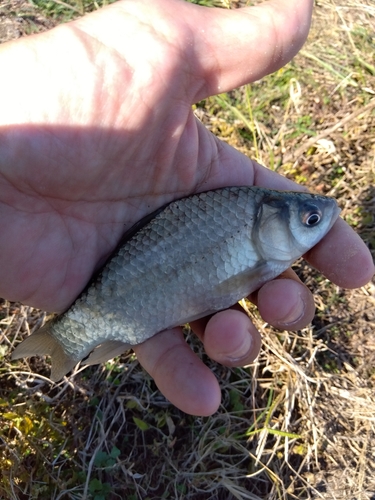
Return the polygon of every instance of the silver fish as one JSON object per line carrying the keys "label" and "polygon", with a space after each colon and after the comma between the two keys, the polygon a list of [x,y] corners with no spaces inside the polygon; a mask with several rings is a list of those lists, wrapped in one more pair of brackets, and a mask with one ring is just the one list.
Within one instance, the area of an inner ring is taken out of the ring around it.
{"label": "silver fish", "polygon": [[187,197],[173,202],[151,214],[131,229],[127,237],[101,270],[65,313],[52,320],[21,343],[14,351],[12,359],[35,355],[50,355],[52,362],[51,380],[58,381],[79,362],[85,359],[84,364],[93,364],[105,361],[148,339],[160,331],[192,321],[229,307],[287,269],[293,262],[316,244],[330,230],[340,211],[334,199],[307,193],[278,191],[255,187],[227,187]]}

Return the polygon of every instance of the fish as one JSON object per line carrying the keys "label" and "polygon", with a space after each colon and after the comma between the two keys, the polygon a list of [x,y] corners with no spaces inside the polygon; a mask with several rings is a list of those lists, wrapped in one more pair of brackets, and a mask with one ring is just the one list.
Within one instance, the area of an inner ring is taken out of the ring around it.
{"label": "fish", "polygon": [[51,381],[58,381],[80,362],[87,365],[104,362],[145,341],[161,331],[199,319],[231,306],[283,272],[296,260],[318,243],[332,227],[340,212],[336,199],[304,192],[280,191],[251,186],[233,186],[204,192],[173,201],[147,216],[130,229],[106,263],[67,310],[51,320],[20,343],[13,352],[12,359],[37,355],[51,357]]}

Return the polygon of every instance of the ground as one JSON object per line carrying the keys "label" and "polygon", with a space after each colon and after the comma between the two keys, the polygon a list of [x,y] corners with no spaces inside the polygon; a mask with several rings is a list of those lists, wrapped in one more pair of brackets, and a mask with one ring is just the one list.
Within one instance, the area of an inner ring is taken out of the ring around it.
{"label": "ground", "polygon": [[[228,369],[209,360],[188,330],[186,338],[219,378],[224,402],[213,417],[201,418],[184,415],[167,402],[131,353],[105,365],[79,370],[58,384],[50,383],[48,360],[36,358],[14,362],[9,361],[13,346],[40,324],[45,314],[32,308],[3,300],[0,305],[0,498],[15,500],[36,499],[161,499],[272,499],[375,500],[375,282],[353,291],[339,289],[301,260],[294,268],[314,293],[317,309],[312,325],[298,332],[280,332],[264,324],[251,304],[246,304],[263,337],[263,350],[255,363],[242,369]],[[313,25],[309,39],[299,55],[285,68],[253,85],[206,100],[195,107],[198,116],[212,132],[253,158],[317,192],[337,197],[344,217],[375,252],[375,8],[372,0],[320,0],[315,7]],[[48,29],[101,5],[91,1],[0,0],[0,42]],[[226,4],[214,2],[224,8],[239,6],[239,2]]]}

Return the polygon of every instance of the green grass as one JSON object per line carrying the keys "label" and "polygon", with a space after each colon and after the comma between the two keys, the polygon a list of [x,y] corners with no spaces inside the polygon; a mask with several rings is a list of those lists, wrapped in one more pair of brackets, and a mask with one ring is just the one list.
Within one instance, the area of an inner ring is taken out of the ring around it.
{"label": "green grass", "polygon": [[65,22],[70,20],[75,15],[82,15],[112,3],[117,0],[99,0],[97,1],[89,0],[30,0],[31,4],[36,7],[41,14],[47,17],[59,20]]}

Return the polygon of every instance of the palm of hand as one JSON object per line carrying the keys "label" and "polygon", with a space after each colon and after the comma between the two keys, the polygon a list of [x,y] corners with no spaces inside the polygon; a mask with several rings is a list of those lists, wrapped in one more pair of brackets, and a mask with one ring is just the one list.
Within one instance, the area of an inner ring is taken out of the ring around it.
{"label": "palm of hand", "polygon": [[[49,57],[48,44],[39,45],[39,38],[34,38],[32,50],[38,53],[38,76],[31,81],[33,97],[26,107],[30,124],[25,127],[14,127],[10,133],[12,144],[1,164],[0,196],[5,205],[7,246],[0,260],[11,262],[17,252],[17,264],[3,275],[3,284],[9,298],[23,301],[48,310],[61,310],[68,306],[88,280],[94,269],[114,247],[125,229],[143,216],[172,199],[198,189],[207,171],[217,159],[217,142],[195,119],[190,104],[199,97],[198,84],[189,73],[191,66],[188,54],[182,54],[156,31],[139,41],[139,53],[134,60],[134,49],[127,44],[121,57],[111,44],[110,33],[104,30],[101,34],[106,40],[98,42],[99,34],[73,30],[71,25],[61,27],[60,36],[80,49],[73,61],[69,58],[61,66],[62,54],[55,54],[56,63],[43,64]],[[88,53],[93,47],[98,52],[88,62]],[[2,137],[3,145],[7,138],[6,132]],[[163,79],[163,75],[173,74],[170,78]],[[90,30],[91,25],[80,27]]]}

